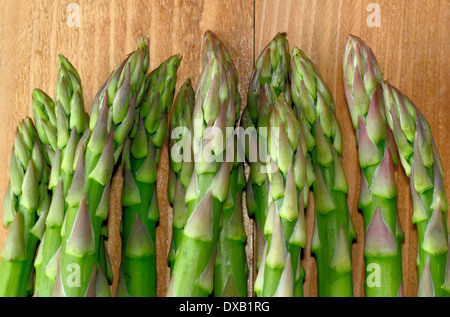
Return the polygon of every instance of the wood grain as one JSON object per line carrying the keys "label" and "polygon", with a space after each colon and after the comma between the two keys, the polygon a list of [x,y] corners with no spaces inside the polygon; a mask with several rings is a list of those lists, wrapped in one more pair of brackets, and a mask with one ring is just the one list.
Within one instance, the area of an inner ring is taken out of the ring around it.
{"label": "wood grain", "polygon": [[[205,30],[210,29],[222,39],[230,51],[240,77],[239,89],[245,105],[247,87],[255,58],[277,32],[287,32],[291,47],[298,46],[316,63],[335,98],[337,116],[343,129],[345,170],[351,190],[348,197],[352,218],[358,232],[358,241],[353,247],[354,281],[355,296],[364,296],[363,225],[362,218],[356,207],[359,184],[359,172],[355,139],[342,88],[342,56],[346,35],[351,33],[362,37],[376,54],[385,76],[395,86],[411,97],[430,122],[444,165],[447,193],[450,189],[450,148],[446,144],[449,137],[450,108],[446,101],[450,97],[448,92],[449,72],[448,68],[450,5],[449,0],[240,0],[160,0],[156,1],[134,0],[88,0],[32,1],[0,0],[0,113],[3,123],[0,127],[0,168],[4,171],[0,176],[0,203],[8,181],[8,160],[18,122],[31,114],[31,92],[37,86],[54,97],[57,72],[57,56],[62,53],[75,65],[82,79],[86,109],[90,110],[93,97],[111,71],[136,45],[136,37],[146,35],[150,40],[150,69],[156,68],[167,57],[179,53],[184,57],[179,70],[177,88],[189,77],[195,86],[200,78],[202,41]],[[165,296],[169,277],[166,259],[171,237],[171,210],[166,193],[168,168],[167,148],[163,147],[158,173],[158,199],[161,217],[157,233],[158,275],[158,296]],[[415,266],[417,232],[411,222],[411,207],[408,182],[400,169],[398,173],[400,215],[406,238],[403,248],[405,296],[415,296],[417,281]],[[121,240],[119,234],[121,177],[120,171],[114,176],[108,246],[116,278],[119,269]],[[317,290],[315,261],[307,247],[303,260],[307,275],[305,282],[305,296],[316,296]],[[381,12],[381,27],[367,26],[367,6],[371,3],[379,4]],[[313,203],[307,210],[307,238],[311,238]],[[78,26],[73,26],[74,6],[80,10]],[[0,244],[2,249],[7,229],[0,225]],[[246,219],[248,233],[252,233],[252,223]]]}

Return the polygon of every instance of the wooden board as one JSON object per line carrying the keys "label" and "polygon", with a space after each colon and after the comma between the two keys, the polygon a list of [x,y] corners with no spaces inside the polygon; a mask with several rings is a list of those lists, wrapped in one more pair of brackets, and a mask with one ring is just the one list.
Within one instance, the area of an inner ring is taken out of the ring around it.
{"label": "wooden board", "polygon": [[[8,181],[8,160],[18,122],[31,114],[31,91],[37,86],[54,97],[57,71],[57,57],[60,53],[66,56],[78,70],[82,79],[86,109],[90,109],[93,97],[111,71],[127,53],[135,49],[137,36],[147,35],[150,39],[151,70],[170,55],[180,53],[183,57],[177,87],[187,78],[191,77],[195,87],[200,76],[202,37],[207,28],[213,30],[226,44],[237,67],[240,79],[239,89],[245,105],[248,82],[255,59],[263,48],[277,32],[287,32],[291,47],[298,46],[316,63],[335,98],[336,111],[344,133],[344,155],[345,169],[351,190],[348,199],[351,215],[357,229],[359,238],[353,249],[355,296],[363,296],[364,263],[363,258],[363,222],[356,208],[359,183],[359,172],[355,139],[342,88],[342,57],[346,35],[350,33],[361,36],[376,54],[385,76],[393,84],[409,95],[429,120],[443,160],[446,179],[446,190],[450,192],[450,147],[446,146],[449,137],[450,108],[446,101],[450,96],[448,91],[449,73],[449,28],[450,2],[446,0],[268,0],[184,0],[167,0],[149,1],[143,0],[49,1],[30,1],[2,0],[0,6],[0,112],[3,123],[0,127],[0,167],[3,172],[0,177],[0,203]],[[165,296],[169,276],[166,261],[171,232],[171,212],[166,193],[168,165],[166,148],[164,146],[158,172],[158,196],[161,218],[157,233],[158,277],[158,296]],[[399,208],[406,239],[403,248],[404,272],[404,290],[406,296],[415,296],[417,281],[415,265],[417,235],[411,220],[411,207],[408,182],[402,172],[398,170]],[[111,205],[109,250],[116,278],[120,261],[120,239],[119,234],[121,177],[118,173],[114,179],[114,198]],[[305,282],[305,296],[317,296],[315,259],[310,256],[308,247],[303,260],[307,275]],[[370,26],[373,21],[373,4],[379,5],[380,27]],[[312,203],[307,211],[308,239],[312,236]],[[7,230],[0,225],[0,244],[2,249]],[[251,222],[247,222],[248,233],[252,230]]]}

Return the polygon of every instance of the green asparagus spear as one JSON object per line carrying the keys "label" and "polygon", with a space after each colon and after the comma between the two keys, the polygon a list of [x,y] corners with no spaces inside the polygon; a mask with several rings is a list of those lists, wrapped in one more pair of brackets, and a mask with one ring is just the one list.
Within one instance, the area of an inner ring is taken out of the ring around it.
{"label": "green asparagus spear", "polygon": [[180,89],[173,106],[169,124],[169,154],[170,164],[168,188],[168,197],[173,209],[173,229],[171,247],[167,258],[169,267],[172,271],[176,253],[178,249],[183,230],[187,220],[187,211],[188,207],[185,201],[186,192],[194,169],[194,164],[192,148],[192,116],[195,99],[195,92],[191,85],[191,80],[187,79]]}
{"label": "green asparagus spear", "polygon": [[39,140],[41,141],[44,147],[43,155],[48,165],[51,166],[54,158],[55,152],[57,148],[57,133],[56,104],[50,96],[40,89],[37,88],[32,91],[32,109],[34,122]]}
{"label": "green asparagus spear", "polygon": [[[267,148],[264,143],[267,139],[267,134],[260,136],[258,126],[264,129],[260,132],[267,132],[269,117],[275,101],[269,93],[273,90],[275,96],[283,93],[289,103],[290,98],[290,86],[288,81],[289,71],[289,44],[284,33],[279,33],[273,38],[260,54],[255,64],[255,68],[252,72],[247,95],[247,105],[242,113],[241,125],[249,135],[249,139],[245,144],[245,148],[246,158],[250,166],[250,174],[246,189],[247,201],[247,208],[250,216],[254,218],[257,232],[255,248],[255,258],[256,270],[259,270],[263,251],[265,244],[265,240],[262,233],[265,223],[266,215],[268,207],[267,202],[268,199],[267,194],[269,184],[267,179],[267,175],[260,170],[264,166],[267,153]],[[271,89],[264,89],[267,84]],[[250,147],[253,151],[248,151]]]}
{"label": "green asparagus spear", "polygon": [[[246,191],[248,212],[256,221],[256,233],[255,256],[256,268],[258,272],[254,287],[257,296],[303,296],[303,281],[305,272],[301,264],[301,248],[305,246],[305,237],[304,208],[307,203],[309,188],[306,173],[306,148],[292,106],[289,78],[289,46],[285,33],[276,35],[259,56],[252,74],[248,95],[248,103],[242,117],[242,124],[250,135],[250,141],[246,150],[246,156],[250,166],[250,174]],[[272,128],[279,130],[278,134],[272,137]],[[269,148],[267,141],[272,140]],[[287,134],[291,143],[287,142]],[[252,127],[255,132],[251,132]]]}
{"label": "green asparagus spear", "polygon": [[446,297],[450,295],[450,285],[448,253],[448,226],[447,221],[448,201],[443,180],[443,169],[441,159],[431,131],[430,125],[425,117],[414,103],[400,91],[386,82],[382,83],[387,121],[393,133],[399,152],[400,161],[406,174],[410,179],[410,187],[413,206],[412,222],[416,225],[418,234],[418,251],[416,264],[418,269],[419,279],[418,296],[427,296]]}
{"label": "green asparagus spear", "polygon": [[268,186],[267,195],[267,207],[263,232],[266,242],[254,287],[256,294],[261,297],[275,296],[284,297],[303,296],[303,281],[305,273],[301,263],[301,249],[305,246],[306,236],[304,208],[305,204],[304,193],[309,191],[306,176],[306,148],[301,138],[300,126],[293,109],[286,101],[283,92],[278,98],[270,85],[266,84],[261,91],[261,97],[258,107],[272,107],[269,117],[268,126],[264,125],[264,121],[259,118],[258,129],[261,133],[263,127],[268,127],[267,140],[268,157],[264,159],[266,163],[260,173],[266,173]]}
{"label": "green asparagus spear", "polygon": [[308,57],[299,48],[294,48],[291,57],[291,68],[290,75],[292,99],[297,109],[297,116],[310,153],[315,176],[313,187],[315,200],[315,223],[311,245],[311,251],[316,255],[318,270],[318,288],[319,296],[353,296],[351,248],[353,240],[357,237],[351,220],[347,203],[348,185],[342,162],[342,138],[340,125],[336,117],[333,98],[329,90],[326,86],[318,70]]}
{"label": "green asparagus spear", "polygon": [[[215,260],[214,279],[214,297],[247,297],[247,289],[248,267],[245,246],[247,240],[247,236],[245,230],[242,206],[242,193],[246,184],[243,160],[240,160],[238,146],[234,146],[235,153],[233,166],[231,171],[229,183],[229,191],[226,199],[223,204],[222,217],[222,221]],[[235,138],[235,145],[239,144],[237,135]]]}
{"label": "green asparagus spear", "polygon": [[[238,143],[238,135],[236,132],[234,138],[235,145],[234,150],[233,166],[230,176],[229,191],[226,202],[224,202],[222,219],[217,251],[215,260],[214,283],[214,297],[231,296],[247,296],[247,286],[248,268],[245,250],[245,243],[247,239],[243,220],[241,196],[245,185],[245,177],[243,159],[241,161]],[[231,81],[233,92],[236,120],[240,117],[241,99],[238,89],[238,73],[232,61],[230,54],[222,41],[212,32],[208,30],[205,32],[203,46],[203,66],[207,63],[208,52],[213,52],[216,56],[223,64]]]}
{"label": "green asparagus spear", "polygon": [[188,211],[187,220],[176,255],[167,296],[208,296],[213,292],[214,278],[214,264],[223,205],[227,197],[231,171],[233,163],[229,153],[234,154],[233,147],[233,142],[228,142],[232,133],[228,128],[234,128],[237,116],[233,93],[233,85],[225,65],[213,51],[208,51],[207,58],[195,96],[195,106],[193,110],[193,148],[195,168],[186,192],[185,200],[188,205]]}
{"label": "green asparagus spear", "polygon": [[[38,89],[33,90],[33,110],[35,122],[40,122],[39,127],[47,127],[38,134],[43,143],[55,138],[56,142],[50,143],[50,148],[54,152],[51,164],[51,171],[48,186],[52,193],[52,201],[48,219],[46,221],[46,228],[44,237],[39,246],[38,253],[34,264],[36,271],[36,276],[34,296],[45,297],[51,296],[55,279],[55,275],[56,253],[60,246],[61,240],[60,232],[66,209],[65,199],[67,195],[72,181],[74,170],[74,157],[76,148],[79,142],[83,142],[88,135],[88,115],[85,111],[81,82],[79,74],[73,66],[64,56],[60,55],[59,60],[54,113],[43,111],[46,109],[50,110],[49,106],[41,107],[50,101],[42,91]],[[39,100],[47,100],[44,104]],[[52,117],[57,119],[52,123]]]}
{"label": "green asparagus spear", "polygon": [[167,129],[167,111],[172,105],[177,77],[177,70],[181,61],[181,56],[175,55],[166,60],[157,68],[148,75],[142,103],[138,106],[139,120],[136,131],[131,135],[124,148],[122,160],[124,178],[122,192],[122,203],[123,207],[122,220],[122,260],[121,264],[122,276],[128,295],[136,297],[155,297],[157,276],[156,271],[156,228],[159,217],[158,201],[156,191],[156,171],[159,158],[159,154]]}
{"label": "green asparagus spear", "polygon": [[0,297],[24,297],[33,293],[33,261],[37,245],[43,234],[50,201],[48,190],[49,169],[43,154],[44,146],[38,139],[36,129],[31,119],[27,118],[20,122],[17,129],[13,148],[11,152],[9,163],[9,182],[4,199],[3,206],[4,224],[9,227],[0,262]]}
{"label": "green asparagus spear", "polygon": [[355,36],[348,36],[343,62],[344,80],[344,88],[349,110],[357,137],[359,162],[361,169],[361,186],[358,206],[364,216],[365,240],[365,266],[366,270],[365,295],[369,297],[403,296],[402,291],[402,260],[401,245],[404,238],[399,219],[397,207],[397,186],[393,167],[398,163],[398,155],[393,136],[387,125],[384,108],[384,102],[381,85],[382,79],[382,72],[372,51],[361,39]]}

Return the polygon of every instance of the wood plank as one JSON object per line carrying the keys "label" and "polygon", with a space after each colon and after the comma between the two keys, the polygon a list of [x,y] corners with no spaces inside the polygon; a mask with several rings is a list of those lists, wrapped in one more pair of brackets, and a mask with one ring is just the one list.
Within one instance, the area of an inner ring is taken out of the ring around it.
{"label": "wood plank", "polygon": [[[445,101],[449,98],[448,83],[450,78],[448,54],[450,43],[448,34],[449,26],[450,2],[443,0],[432,1],[420,0],[366,0],[362,1],[342,0],[255,0],[255,51],[256,57],[277,32],[287,32],[291,48],[295,45],[304,51],[318,67],[335,98],[337,116],[341,124],[345,139],[343,159],[350,189],[348,197],[349,208],[358,233],[358,242],[353,246],[354,282],[354,296],[364,296],[364,261],[363,257],[364,237],[362,216],[357,211],[358,188],[360,180],[355,137],[343,92],[342,73],[342,57],[347,34],[354,34],[359,36],[372,48],[384,72],[384,77],[410,97],[423,112],[429,121],[443,160],[447,193],[450,188],[450,151],[446,143],[450,136],[448,126],[450,118],[450,108]],[[415,296],[418,282],[415,263],[417,247],[417,233],[411,222],[411,206],[408,180],[399,168],[397,174],[399,192],[398,205],[406,240],[402,247],[404,268],[404,288],[405,296]],[[307,274],[305,281],[305,296],[316,296],[317,292],[315,259],[310,256],[308,247],[303,260]],[[366,9],[370,3],[380,4],[381,27],[368,27],[367,19],[371,13]],[[307,209],[308,239],[311,237],[313,217],[313,203]]]}
{"label": "wood plank", "polygon": [[[106,0],[92,1],[25,1],[5,0],[0,3],[0,74],[4,80],[0,81],[0,116],[4,119],[0,129],[3,139],[0,145],[0,166],[6,172],[15,131],[18,121],[31,114],[31,93],[33,88],[38,87],[54,97],[57,72],[57,57],[61,52],[75,65],[82,79],[86,108],[89,112],[95,94],[109,74],[124,57],[136,47],[136,37],[146,35],[150,40],[150,69],[157,67],[163,60],[174,54],[180,53],[183,57],[178,73],[177,89],[189,76],[195,88],[200,76],[203,34],[208,28],[216,33],[229,49],[241,79],[239,87],[245,104],[246,91],[253,63],[253,1],[228,0],[198,1],[167,0],[155,1],[135,0],[110,1]],[[167,146],[163,146],[158,173],[158,199],[161,216],[157,234],[158,296],[165,296],[169,275],[166,260],[171,238],[171,209],[166,195],[168,168]],[[119,172],[113,179],[113,196],[110,213],[108,248],[113,266],[115,281],[112,288],[115,292],[121,253],[121,242],[119,237],[121,176]],[[8,172],[0,176],[0,189],[2,200],[8,181]],[[0,244],[2,249],[7,231],[3,224],[0,228]],[[72,19],[78,8],[80,13],[78,27]]]}

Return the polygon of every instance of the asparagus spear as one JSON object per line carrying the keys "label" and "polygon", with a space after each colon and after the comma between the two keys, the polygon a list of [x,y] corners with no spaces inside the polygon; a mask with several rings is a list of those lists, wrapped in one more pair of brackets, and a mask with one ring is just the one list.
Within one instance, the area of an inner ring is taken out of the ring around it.
{"label": "asparagus spear", "polygon": [[27,118],[20,122],[17,129],[13,148],[11,152],[9,164],[9,183],[4,198],[3,206],[4,216],[3,221],[9,228],[1,256],[0,267],[0,296],[15,297],[23,297],[32,294],[33,261],[37,245],[43,234],[45,227],[45,222],[49,206],[50,200],[47,188],[49,174],[49,170],[44,158],[43,152],[44,148],[38,139],[36,129],[31,119]]}
{"label": "asparagus spear", "polygon": [[[248,268],[245,255],[245,244],[246,238],[242,216],[241,196],[245,179],[243,164],[235,160],[238,164],[233,169],[230,176],[230,191],[224,204],[223,213],[222,228],[219,237],[218,252],[215,263],[214,285],[214,296],[247,296],[247,280]],[[192,157],[191,137],[192,125],[192,113],[194,105],[194,91],[191,86],[191,82],[189,78],[182,86],[174,104],[170,121],[170,157],[171,175],[169,185],[169,200],[173,207],[173,232],[171,248],[168,258],[169,267],[173,270],[173,265],[184,227],[187,220],[187,205],[185,201],[186,190],[193,172],[194,164]]]}
{"label": "asparagus spear", "polygon": [[265,123],[260,116],[258,123],[258,130],[268,124],[268,158],[265,165],[268,185],[267,198],[267,207],[263,232],[266,242],[254,287],[257,296],[279,296],[284,297],[303,296],[303,280],[305,273],[300,261],[301,257],[301,248],[305,247],[306,239],[304,208],[305,201],[304,192],[309,190],[306,177],[306,148],[301,138],[300,127],[299,123],[296,119],[294,109],[286,102],[283,92],[278,98],[270,86],[266,83],[260,94],[267,97],[261,98],[258,107],[271,107],[272,109],[265,109],[263,113],[270,113],[269,121]]}
{"label": "asparagus spear", "polygon": [[177,77],[177,70],[181,61],[181,56],[175,55],[163,62],[160,66],[150,73],[146,79],[146,87],[142,103],[138,106],[139,120],[136,131],[131,135],[125,146],[122,159],[123,173],[122,203],[123,207],[122,222],[122,260],[121,267],[126,291],[130,296],[143,297],[156,296],[156,250],[155,246],[156,228],[159,217],[158,201],[156,191],[156,170],[159,159],[159,154],[167,129],[167,109],[172,105]]}
{"label": "asparagus spear", "polygon": [[318,270],[318,288],[319,296],[353,296],[351,253],[352,241],[357,237],[349,213],[347,202],[348,185],[342,163],[342,138],[340,125],[336,117],[333,98],[329,90],[326,86],[318,70],[308,57],[299,48],[294,48],[291,57],[291,68],[290,75],[292,99],[297,108],[297,115],[310,153],[315,175],[315,181],[313,186],[315,201],[315,224],[311,246],[311,251],[316,255]]}
{"label": "asparagus spear", "polygon": [[[269,100],[272,95],[268,95],[272,90],[275,97],[282,93],[290,100],[290,86],[288,81],[289,69],[289,44],[284,33],[278,33],[267,45],[260,54],[255,64],[255,68],[252,72],[247,95],[247,105],[242,113],[241,125],[249,135],[250,139],[246,146],[246,158],[250,166],[250,173],[246,188],[247,204],[247,208],[250,216],[255,219],[256,229],[255,260],[256,270],[259,270],[265,242],[262,232],[265,224],[266,215],[268,207],[267,202],[267,190],[268,184],[267,175],[261,171],[261,167],[264,166],[267,153],[267,148],[264,143],[267,139],[267,134],[259,136],[259,132],[263,132],[267,132],[269,116],[274,102],[273,98]],[[270,90],[264,88],[267,84]],[[248,151],[250,146],[253,151]],[[259,131],[258,127],[264,128]]]}
{"label": "asparagus spear", "polygon": [[212,293],[214,281],[214,264],[223,204],[227,197],[231,170],[233,163],[229,153],[234,154],[230,137],[229,128],[234,128],[237,116],[233,93],[233,85],[225,64],[210,50],[207,54],[207,61],[203,69],[199,84],[197,88],[193,113],[193,149],[195,164],[195,168],[186,192],[185,200],[188,205],[188,211],[187,220],[176,255],[167,296],[207,296]]}
{"label": "asparagus spear", "polygon": [[[229,191],[226,199],[223,204],[222,217],[222,223],[219,236],[217,251],[215,259],[214,280],[214,297],[247,297],[247,289],[248,267],[245,248],[247,237],[245,230],[242,206],[242,193],[246,184],[243,160],[240,160],[238,146],[234,147],[235,154],[229,182]],[[236,134],[235,139],[235,144],[238,144],[238,137]]]}
{"label": "asparagus spear", "polygon": [[372,51],[361,39],[355,36],[348,36],[343,62],[344,80],[344,88],[348,106],[358,141],[358,154],[361,171],[361,187],[358,205],[363,214],[365,227],[365,262],[366,272],[365,293],[367,297],[382,297],[402,295],[402,264],[401,245],[404,237],[399,220],[397,206],[397,186],[394,173],[394,165],[399,161],[392,133],[387,125],[384,108],[384,102],[381,85],[382,79],[382,72]]}
{"label": "asparagus spear", "polygon": [[57,147],[57,124],[55,104],[52,98],[39,88],[35,88],[32,93],[32,109],[34,122],[39,140],[41,141],[44,147],[43,154],[48,165],[51,166]]}
{"label": "asparagus spear", "polygon": [[[33,112],[35,122],[39,122],[40,131],[40,140],[44,143],[53,139],[57,142],[49,142],[50,148],[54,152],[51,164],[51,171],[48,186],[52,193],[52,201],[46,225],[44,237],[39,246],[38,253],[34,264],[36,271],[36,278],[34,296],[46,297],[51,296],[56,272],[56,254],[61,242],[61,236],[60,232],[66,209],[65,199],[67,195],[72,181],[74,170],[74,155],[78,142],[83,142],[88,135],[88,116],[84,109],[84,103],[80,76],[74,67],[64,56],[59,55],[58,74],[56,88],[56,98],[53,106],[54,113],[46,112],[52,108],[46,105],[50,100],[40,89],[33,90]],[[39,100],[47,100],[44,104]],[[54,122],[51,118],[57,118]]]}
{"label": "asparagus spear", "polygon": [[126,137],[128,136],[135,122],[136,103],[141,101],[143,96],[145,75],[148,67],[148,39],[139,42],[139,47],[125,58],[121,64],[115,69],[95,97],[91,110],[90,125],[91,133],[86,143],[79,146],[73,180],[66,199],[68,207],[62,229],[62,236],[59,274],[54,285],[53,295],[74,297],[95,295],[95,279],[98,267],[100,241],[103,241],[102,225],[108,216],[111,183],[114,167],[122,151]]}
{"label": "asparagus spear", "polygon": [[418,296],[431,296],[442,297],[450,295],[450,280],[449,276],[450,268],[448,258],[448,228],[447,219],[448,203],[443,180],[443,169],[441,159],[431,131],[430,125],[425,117],[409,98],[396,88],[386,82],[382,82],[387,121],[393,133],[399,152],[400,161],[406,174],[410,179],[410,187],[413,206],[412,222],[416,225],[418,234],[418,253],[416,262],[419,276]]}
{"label": "asparagus spear", "polygon": [[185,201],[186,192],[194,169],[194,163],[192,149],[192,115],[195,99],[195,92],[191,85],[191,80],[187,79],[181,87],[173,106],[169,124],[169,154],[170,164],[168,188],[168,197],[173,209],[173,229],[171,247],[167,258],[169,267],[172,271],[176,253],[178,249],[183,230],[187,220],[187,211],[188,207]]}
{"label": "asparagus spear", "polygon": [[[234,133],[234,149],[233,166],[230,176],[229,187],[230,189],[227,198],[223,205],[221,225],[215,262],[214,281],[214,296],[218,297],[227,296],[247,296],[247,286],[248,268],[245,250],[245,243],[247,239],[243,220],[241,196],[245,185],[245,175],[244,171],[243,158],[241,160],[238,144],[238,133]],[[226,70],[232,86],[233,92],[236,120],[240,117],[241,99],[238,89],[238,73],[233,63],[229,52],[222,41],[212,32],[209,30],[205,32],[203,46],[203,67],[207,62],[208,52],[213,52],[216,56],[223,64]]]}
{"label": "asparagus spear", "polygon": [[[306,176],[306,146],[302,141],[298,123],[292,108],[289,78],[289,46],[285,33],[276,35],[259,56],[252,74],[248,95],[248,104],[243,114],[242,120],[244,128],[257,130],[256,135],[250,131],[249,149],[245,149],[250,165],[250,174],[247,186],[247,205],[249,213],[256,221],[256,267],[258,271],[254,289],[258,296],[303,296],[303,281],[305,273],[300,261],[301,257],[301,248],[305,246],[304,208],[307,202],[309,188]],[[272,143],[279,148],[268,148],[267,141],[272,140],[270,128],[282,130]],[[292,148],[285,142],[288,133]],[[257,153],[257,157],[251,158],[252,153]],[[285,165],[290,161],[294,166]],[[292,170],[288,174],[288,167]]]}

